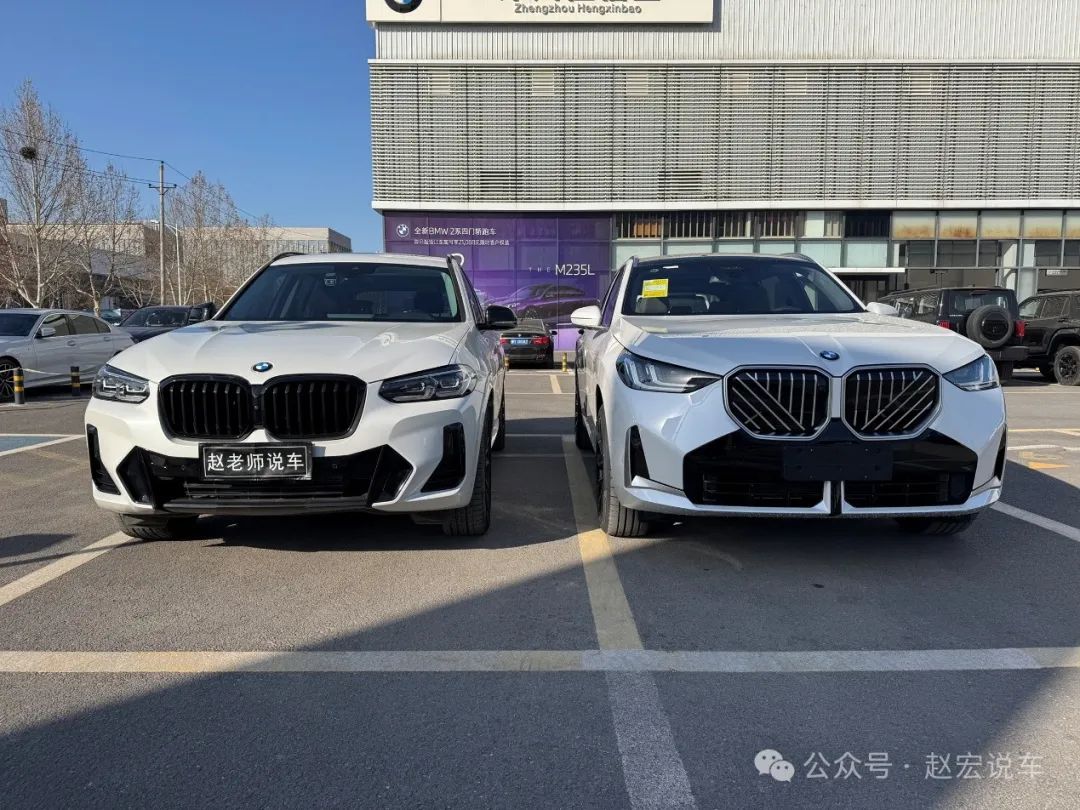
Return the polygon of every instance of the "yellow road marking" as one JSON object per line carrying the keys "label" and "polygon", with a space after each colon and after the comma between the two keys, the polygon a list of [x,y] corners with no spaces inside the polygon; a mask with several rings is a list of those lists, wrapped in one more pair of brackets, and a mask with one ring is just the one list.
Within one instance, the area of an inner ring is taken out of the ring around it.
{"label": "yellow road marking", "polygon": [[1026,464],[1030,469],[1037,470],[1042,470],[1065,469],[1070,465],[1048,463],[1044,462],[1033,461]]}
{"label": "yellow road marking", "polygon": [[595,509],[591,496],[593,489],[582,458],[570,437],[563,437],[564,455],[578,535],[578,541],[600,650],[640,650],[643,645],[618,573],[608,536],[596,526]]}

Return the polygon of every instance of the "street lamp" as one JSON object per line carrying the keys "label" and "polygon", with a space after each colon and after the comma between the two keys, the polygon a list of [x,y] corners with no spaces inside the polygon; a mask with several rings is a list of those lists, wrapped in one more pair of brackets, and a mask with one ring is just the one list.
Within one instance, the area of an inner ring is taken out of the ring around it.
{"label": "street lamp", "polygon": [[[176,298],[178,304],[183,303],[182,288],[182,266],[181,239],[179,229],[176,225],[171,225],[167,223],[164,226],[174,231],[177,256],[177,281]],[[149,223],[155,225],[160,225],[159,220],[151,219]]]}

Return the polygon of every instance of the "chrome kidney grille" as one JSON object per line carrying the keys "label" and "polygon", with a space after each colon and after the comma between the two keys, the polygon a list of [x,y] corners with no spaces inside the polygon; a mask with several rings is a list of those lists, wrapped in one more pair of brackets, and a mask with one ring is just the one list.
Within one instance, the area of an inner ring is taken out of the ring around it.
{"label": "chrome kidney grille", "polygon": [[727,378],[727,402],[731,416],[748,432],[755,436],[767,438],[811,438],[823,429],[829,418],[829,378],[821,372],[799,369],[743,369]]}
{"label": "chrome kidney grille", "polygon": [[844,384],[844,420],[855,433],[864,437],[878,437],[911,435],[920,431],[933,415],[939,400],[939,376],[931,370],[919,368],[885,368],[856,371],[847,377]]}

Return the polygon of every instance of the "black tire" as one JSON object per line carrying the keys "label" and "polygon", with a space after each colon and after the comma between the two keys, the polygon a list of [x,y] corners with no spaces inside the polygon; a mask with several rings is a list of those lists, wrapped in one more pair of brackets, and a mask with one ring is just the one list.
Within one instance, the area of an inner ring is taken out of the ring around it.
{"label": "black tire", "polygon": [[1053,365],[1044,365],[1046,364],[1038,366],[1038,370],[1044,379],[1051,382],[1056,382],[1056,375]]}
{"label": "black tire", "polygon": [[[1005,346],[1013,336],[1015,329],[1015,323],[1009,311],[999,305],[989,304],[977,308],[968,316],[965,326],[965,335],[987,349],[996,349]],[[999,326],[994,335],[988,334],[986,328],[990,323],[995,323]]]}
{"label": "black tire", "polygon": [[1080,346],[1064,346],[1057,351],[1054,358],[1054,368],[1055,378],[1058,383],[1065,386],[1080,386]]}
{"label": "black tire", "polygon": [[949,536],[959,534],[971,526],[978,516],[976,513],[967,515],[927,517],[899,518],[897,522],[902,531],[911,534],[918,534],[928,536]]}
{"label": "black tire", "polygon": [[548,369],[556,369],[556,364],[554,352],[552,352],[548,357],[545,364]]}
{"label": "black tire", "polygon": [[[484,535],[490,527],[491,515],[491,443],[486,439],[481,442],[478,455],[476,472],[471,500],[466,506],[451,511],[443,521],[443,533],[449,537],[471,537]],[[489,437],[491,432],[491,418],[490,411],[484,422],[483,437]]]}
{"label": "black tire", "polygon": [[1000,380],[1004,382],[1012,380],[1014,375],[1015,365],[1013,362],[1002,362],[997,364],[997,368]]}
{"label": "black tire", "polygon": [[606,532],[609,536],[629,538],[646,536],[650,527],[642,512],[624,507],[620,502],[611,485],[611,473],[607,459],[607,439],[603,414],[599,413],[597,424],[598,429],[596,454],[597,486],[597,503],[600,529]]}
{"label": "black tire", "polygon": [[147,541],[165,541],[190,539],[195,533],[197,519],[195,517],[147,518],[125,515],[117,515],[120,531],[131,537]]}
{"label": "black tire", "polygon": [[19,366],[12,358],[2,358],[0,361],[0,402],[7,402],[14,400],[14,370]]}
{"label": "black tire", "polygon": [[492,451],[500,451],[505,450],[507,433],[505,389],[500,407],[499,416],[499,428],[492,446]]}
{"label": "black tire", "polygon": [[584,420],[581,408],[580,397],[575,383],[575,411],[574,415],[575,443],[576,447],[581,450],[591,452],[595,450],[587,430]]}

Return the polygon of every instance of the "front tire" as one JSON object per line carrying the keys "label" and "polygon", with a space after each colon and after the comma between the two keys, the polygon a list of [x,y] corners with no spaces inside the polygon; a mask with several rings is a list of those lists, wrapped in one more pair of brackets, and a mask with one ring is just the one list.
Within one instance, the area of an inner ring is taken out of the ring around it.
{"label": "front tire", "polygon": [[118,515],[117,518],[121,532],[131,537],[146,541],[166,541],[190,539],[195,533],[197,519],[193,517],[149,518],[127,515]]}
{"label": "front tire", "polygon": [[14,401],[14,373],[18,365],[15,361],[9,358],[4,358],[0,360],[0,402]]}
{"label": "front tire", "polygon": [[630,538],[646,536],[649,526],[642,512],[624,507],[619,500],[612,486],[604,417],[600,412],[597,423],[598,429],[596,459],[598,498],[598,512],[600,528],[610,536]]}
{"label": "front tire", "polygon": [[1057,351],[1054,358],[1054,371],[1057,382],[1061,385],[1068,386],[1080,386],[1080,346],[1065,346]]}
{"label": "front tire", "polygon": [[575,411],[574,416],[575,438],[575,444],[577,448],[584,451],[593,452],[594,448],[585,425],[583,415],[581,408],[580,398],[575,385]]}
{"label": "front tire", "polygon": [[505,449],[507,434],[506,409],[505,391],[504,391],[499,414],[499,428],[492,447],[492,451],[501,451]]}
{"label": "front tire", "polygon": [[479,450],[473,490],[470,502],[465,506],[451,511],[443,523],[443,533],[449,537],[471,537],[484,535],[490,527],[491,515],[491,445],[490,438],[492,425],[490,409],[481,433],[482,439]]}
{"label": "front tire", "polygon": [[979,515],[970,513],[969,515],[929,517],[898,518],[897,522],[902,531],[909,534],[916,534],[928,536],[950,536],[958,534],[969,528]]}

